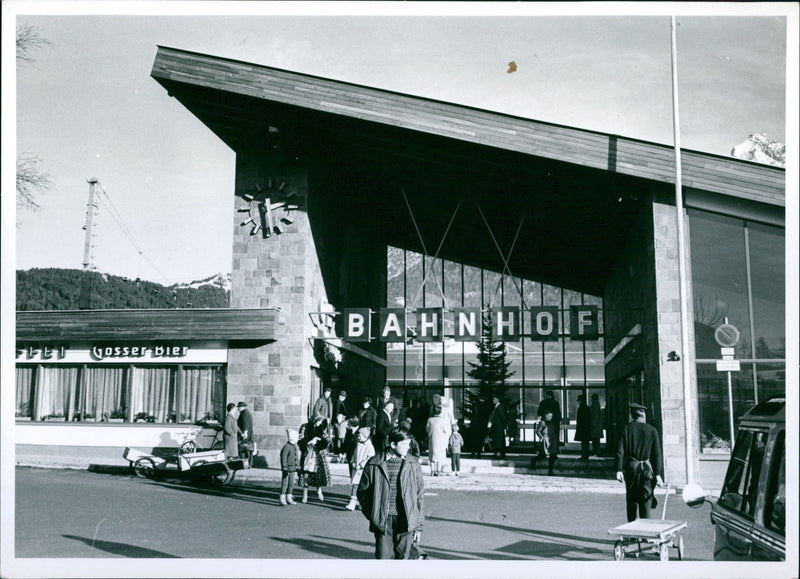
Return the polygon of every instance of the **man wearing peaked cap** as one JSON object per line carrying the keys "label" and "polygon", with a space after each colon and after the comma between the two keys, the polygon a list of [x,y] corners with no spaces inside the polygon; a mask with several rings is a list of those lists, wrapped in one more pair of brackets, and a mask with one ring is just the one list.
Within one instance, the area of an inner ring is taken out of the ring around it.
{"label": "man wearing peaked cap", "polygon": [[657,505],[654,493],[655,485],[663,486],[663,464],[661,448],[658,433],[654,427],[646,423],[645,416],[646,406],[632,402],[629,406],[631,421],[622,428],[617,447],[617,480],[626,484],[626,502],[627,518],[629,522],[639,518],[649,518],[651,509]]}

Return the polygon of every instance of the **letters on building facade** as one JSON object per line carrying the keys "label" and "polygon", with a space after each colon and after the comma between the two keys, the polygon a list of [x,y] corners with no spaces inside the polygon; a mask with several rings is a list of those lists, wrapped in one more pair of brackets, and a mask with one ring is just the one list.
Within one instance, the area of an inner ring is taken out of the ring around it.
{"label": "letters on building facade", "polygon": [[[451,310],[440,308],[420,308],[414,311],[416,319],[413,336],[417,342],[441,342],[446,337],[459,341],[481,341],[483,311],[478,307],[458,307]],[[556,341],[561,335],[559,308],[555,306],[529,307],[531,328],[523,328],[524,313],[517,305],[492,308],[492,339],[496,341],[514,342],[526,337],[538,341]],[[343,340],[351,342],[368,342],[376,339],[381,342],[402,342],[408,338],[408,311],[403,308],[382,308],[377,312],[367,308],[353,308],[343,310]],[[569,335],[572,340],[595,340],[600,337],[597,305],[574,305],[569,308],[570,321]],[[452,333],[445,334],[445,315],[448,322],[452,322]],[[374,333],[372,319],[376,312],[378,323]]]}

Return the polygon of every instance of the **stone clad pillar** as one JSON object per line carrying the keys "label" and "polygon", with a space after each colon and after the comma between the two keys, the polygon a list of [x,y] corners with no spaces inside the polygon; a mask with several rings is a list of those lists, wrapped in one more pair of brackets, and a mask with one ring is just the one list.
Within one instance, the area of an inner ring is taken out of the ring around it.
{"label": "stone clad pillar", "polygon": [[[230,303],[231,308],[275,308],[279,310],[274,342],[260,345],[234,345],[229,348],[227,383],[228,402],[247,400],[253,413],[255,437],[269,466],[279,465],[279,450],[286,441],[285,428],[297,429],[306,419],[306,412],[311,398],[318,394],[311,392],[314,359],[313,346],[309,339],[312,334],[312,325],[308,313],[316,310],[325,293],[315,246],[307,213],[308,177],[304,167],[281,168],[267,153],[255,152],[237,154],[236,193],[234,208],[232,281]],[[261,230],[251,233],[255,225],[260,224],[258,201],[267,197],[273,203],[283,201],[299,206],[289,214],[292,224],[281,220],[283,208],[272,214],[283,231],[272,230],[266,239]]]}
{"label": "stone clad pillar", "polygon": [[[668,361],[669,352],[681,353],[680,296],[678,265],[678,246],[676,214],[675,206],[653,203],[654,240],[654,257],[655,263],[659,373],[661,392],[661,413],[662,435],[666,480],[680,484],[687,481],[687,452],[690,459],[690,468],[694,469],[695,481],[699,470],[697,441],[698,433],[696,367],[694,361],[694,351],[690,347],[690,398],[684,401],[683,370],[683,361]],[[689,340],[693,344],[693,316],[690,265],[686,263],[687,285]],[[687,448],[684,404],[691,405],[693,448]],[[688,247],[685,253],[688,262],[689,254]]]}

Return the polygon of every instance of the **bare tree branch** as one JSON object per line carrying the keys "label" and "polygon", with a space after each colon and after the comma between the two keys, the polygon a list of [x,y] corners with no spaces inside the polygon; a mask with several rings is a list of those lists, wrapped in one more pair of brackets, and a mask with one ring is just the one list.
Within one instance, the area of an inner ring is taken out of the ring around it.
{"label": "bare tree branch", "polygon": [[16,185],[17,199],[17,210],[26,209],[36,211],[41,207],[36,199],[38,193],[45,191],[50,187],[51,181],[50,175],[40,167],[42,162],[38,156],[28,153],[22,153],[17,158]]}
{"label": "bare tree branch", "polygon": [[51,43],[42,35],[37,27],[30,25],[24,24],[17,26],[16,32],[16,52],[17,66],[26,65],[32,65],[35,61],[34,52]]}

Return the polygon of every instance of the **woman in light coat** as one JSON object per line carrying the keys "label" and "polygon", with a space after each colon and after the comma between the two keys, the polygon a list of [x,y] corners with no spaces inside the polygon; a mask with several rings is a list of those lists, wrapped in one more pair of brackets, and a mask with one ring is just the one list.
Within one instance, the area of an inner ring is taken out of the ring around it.
{"label": "woman in light coat", "polygon": [[426,427],[426,431],[428,435],[429,449],[429,458],[431,466],[431,475],[438,476],[441,470],[441,466],[446,460],[447,447],[451,431],[451,425],[443,413],[441,406],[434,406],[433,410],[433,414],[428,420]]}

